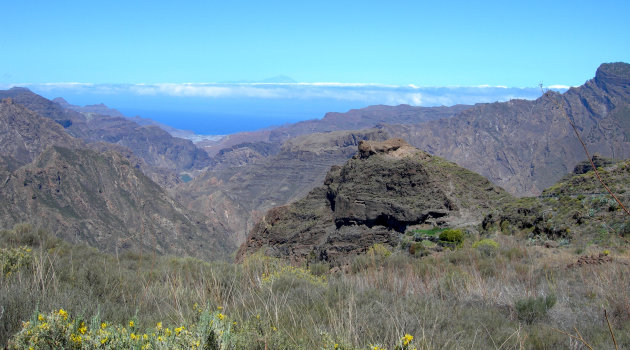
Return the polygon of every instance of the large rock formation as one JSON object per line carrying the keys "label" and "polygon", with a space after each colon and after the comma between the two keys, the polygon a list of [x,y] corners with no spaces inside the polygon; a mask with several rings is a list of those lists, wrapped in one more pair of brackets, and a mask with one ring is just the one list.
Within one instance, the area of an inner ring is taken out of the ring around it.
{"label": "large rock formation", "polygon": [[186,204],[188,208],[203,212],[224,222],[233,233],[233,241],[240,245],[245,239],[249,231],[265,212],[274,207],[302,197],[312,189],[323,181],[329,168],[336,164],[342,164],[356,152],[356,147],[361,140],[383,140],[387,138],[384,132],[376,130],[366,130],[359,132],[346,132],[318,133],[297,137],[286,141],[280,150],[276,150],[272,143],[255,143],[223,150],[216,158],[223,160],[218,164],[232,164],[231,168],[220,165],[195,177],[192,181],[177,186],[170,191],[179,201]]}
{"label": "large rock formation", "polygon": [[383,142],[372,142],[362,141],[359,145],[359,153],[342,167],[334,165],[327,175],[323,186],[313,190],[306,197],[291,204],[272,209],[258,222],[238,252],[237,260],[262,249],[263,254],[284,258],[297,262],[308,260],[323,260],[335,264],[343,263],[351,256],[363,252],[376,243],[397,245],[401,233],[411,226],[422,224],[446,226],[464,226],[479,223],[486,213],[503,201],[511,199],[507,193],[481,176],[444,160],[412,147],[402,140],[390,140]]}

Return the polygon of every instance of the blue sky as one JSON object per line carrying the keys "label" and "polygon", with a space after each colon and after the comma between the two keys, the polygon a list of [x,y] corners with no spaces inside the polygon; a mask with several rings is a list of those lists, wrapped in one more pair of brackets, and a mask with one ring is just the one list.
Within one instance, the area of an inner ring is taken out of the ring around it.
{"label": "blue sky", "polygon": [[330,82],[433,86],[453,86],[502,85],[514,87],[530,87],[542,82],[546,84],[580,85],[593,76],[598,65],[603,62],[630,61],[630,1],[306,1],[127,1],[16,1],[2,8],[3,34],[0,39],[0,83],[41,83],[64,82],[105,83],[195,83],[237,81],[255,81],[282,74],[300,82]]}

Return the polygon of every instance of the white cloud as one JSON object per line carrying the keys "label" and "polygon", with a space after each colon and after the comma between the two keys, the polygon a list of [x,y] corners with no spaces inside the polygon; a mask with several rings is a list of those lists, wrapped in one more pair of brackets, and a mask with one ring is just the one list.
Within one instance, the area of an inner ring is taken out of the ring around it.
{"label": "white cloud", "polygon": [[[330,99],[344,101],[356,101],[366,105],[379,104],[397,105],[404,104],[428,106],[462,104],[471,104],[483,102],[505,101],[512,98],[537,98],[540,94],[538,88],[510,88],[503,86],[493,86],[485,85],[473,87],[460,86],[442,87],[422,87],[411,84],[398,86],[394,85],[355,83],[321,82],[311,83],[170,83],[148,84],[100,84],[69,82],[60,83],[30,84],[14,84],[10,86],[26,86],[35,91],[45,91],[62,96],[66,93],[121,95],[134,96],[168,96],[186,98],[228,99],[233,98],[270,99]],[[559,85],[553,85],[548,88],[560,89],[566,87]]]}
{"label": "white cloud", "polygon": [[548,89],[561,90],[567,90],[571,88],[571,86],[556,84],[557,85],[553,85],[547,86]]}

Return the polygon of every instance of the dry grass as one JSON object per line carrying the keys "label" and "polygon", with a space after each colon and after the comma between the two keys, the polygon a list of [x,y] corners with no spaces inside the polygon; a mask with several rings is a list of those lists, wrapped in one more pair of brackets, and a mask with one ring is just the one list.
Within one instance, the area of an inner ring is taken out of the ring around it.
{"label": "dry grass", "polygon": [[[325,275],[325,282],[303,269],[288,269],[282,261],[256,256],[240,265],[216,262],[210,263],[188,258],[157,257],[128,254],[113,257],[85,247],[78,248],[29,229],[16,240],[15,232],[2,232],[2,247],[26,245],[32,246],[32,263],[11,276],[0,278],[0,302],[2,307],[0,345],[37,311],[46,312],[61,308],[87,319],[95,317],[113,323],[122,323],[134,318],[139,328],[152,327],[159,321],[174,325],[191,323],[195,317],[194,303],[211,307],[222,306],[231,320],[243,325],[243,348],[281,348],[301,349],[324,348],[333,343],[343,344],[345,349],[364,348],[376,344],[392,349],[406,333],[414,336],[414,346],[420,349],[579,349],[585,345],[555,329],[574,334],[575,328],[593,348],[611,348],[613,342],[602,314],[606,308],[619,348],[630,348],[630,253],[622,250],[612,251],[613,263],[566,269],[567,265],[577,259],[574,248],[551,249],[525,245],[514,236],[493,237],[501,246],[494,255],[482,254],[467,241],[461,249],[418,258],[397,251],[386,257],[363,260],[353,274]],[[530,324],[520,320],[514,306],[518,301],[553,294],[558,300],[550,310],[546,310]],[[602,248],[590,247],[585,252],[599,252]]]}

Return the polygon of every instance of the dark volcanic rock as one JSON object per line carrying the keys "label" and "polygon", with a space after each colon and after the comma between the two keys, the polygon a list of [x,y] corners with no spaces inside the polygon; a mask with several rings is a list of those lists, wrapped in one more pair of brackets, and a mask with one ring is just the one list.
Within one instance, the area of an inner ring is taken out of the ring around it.
{"label": "dark volcanic rock", "polygon": [[445,226],[458,226],[479,223],[485,214],[501,202],[511,198],[505,191],[493,185],[483,177],[412,147],[400,140],[391,140],[384,142],[361,142],[361,149],[371,151],[367,158],[360,153],[341,167],[337,166],[332,168],[325,179],[324,186],[316,188],[304,198],[291,204],[270,210],[256,225],[239,251],[236,259],[240,259],[259,250],[268,255],[285,258],[297,262],[313,260],[325,260],[335,264],[344,262],[351,256],[365,251],[374,243],[397,244],[401,233],[409,226],[430,222]]}
{"label": "dark volcanic rock", "polygon": [[[269,143],[251,143],[225,150],[218,156],[223,158],[222,163],[232,163],[232,167],[219,166],[200,174],[191,181],[177,186],[171,192],[178,200],[189,208],[205,213],[222,221],[234,232],[233,241],[240,245],[245,239],[249,231],[265,212],[274,207],[302,197],[322,182],[331,166],[337,164],[342,164],[356,153],[358,143],[362,140],[384,140],[388,137],[384,132],[376,130],[367,130],[359,132],[345,132],[319,133],[300,136],[286,141],[278,153],[273,155],[277,150]],[[265,153],[271,155],[260,159]]]}

